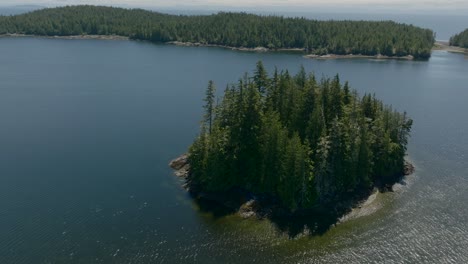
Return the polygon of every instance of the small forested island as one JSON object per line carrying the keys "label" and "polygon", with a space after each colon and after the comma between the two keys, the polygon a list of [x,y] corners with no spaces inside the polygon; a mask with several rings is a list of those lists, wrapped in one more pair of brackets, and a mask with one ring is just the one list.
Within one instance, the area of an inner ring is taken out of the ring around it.
{"label": "small forested island", "polygon": [[466,30],[460,33],[455,35],[450,38],[450,45],[453,46],[464,48],[468,49],[468,29],[466,29]]}
{"label": "small forested island", "polygon": [[433,31],[409,25],[396,23],[391,21],[321,21],[302,18],[289,18],[278,16],[265,16],[243,13],[222,13],[200,16],[170,15],[138,9],[130,9],[96,6],[68,6],[41,10],[14,16],[0,16],[0,34],[7,35],[65,36],[112,35],[127,37],[131,39],[185,45],[195,45],[216,46],[255,50],[297,50],[318,56],[323,55],[353,55],[353,57],[366,56],[375,56],[379,58],[429,59],[435,39]]}
{"label": "small forested island", "polygon": [[200,133],[191,146],[188,153],[170,163],[180,176],[185,178],[187,188],[195,198],[215,201],[251,216],[267,217],[315,214],[319,212],[333,212],[338,217],[359,201],[369,196],[375,188],[388,189],[404,175],[411,173],[413,167],[405,161],[406,146],[413,121],[405,113],[401,113],[384,104],[373,95],[367,94],[360,98],[347,82],[342,83],[338,76],[317,80],[314,74],[307,74],[303,67],[294,77],[286,70],[268,75],[262,63],[258,62],[253,76],[245,75],[237,84],[226,87],[222,100],[216,100],[214,83],[210,80],[206,93],[203,120]]}

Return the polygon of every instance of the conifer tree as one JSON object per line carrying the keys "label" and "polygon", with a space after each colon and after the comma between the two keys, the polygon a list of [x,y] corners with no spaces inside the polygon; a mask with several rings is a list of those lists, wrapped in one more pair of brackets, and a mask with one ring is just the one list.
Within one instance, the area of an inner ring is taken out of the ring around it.
{"label": "conifer tree", "polygon": [[205,110],[205,114],[204,121],[205,123],[208,127],[208,131],[211,135],[212,129],[212,125],[214,116],[215,102],[215,95],[216,89],[213,81],[211,80],[210,79],[205,95],[205,100],[204,98],[205,104],[204,106]]}

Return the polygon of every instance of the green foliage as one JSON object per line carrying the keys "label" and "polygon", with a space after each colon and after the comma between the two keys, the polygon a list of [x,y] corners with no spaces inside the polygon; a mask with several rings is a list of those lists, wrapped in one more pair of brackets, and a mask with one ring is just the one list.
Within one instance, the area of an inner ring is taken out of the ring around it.
{"label": "green foliage", "polygon": [[[283,205],[292,210],[309,208],[317,204],[333,201],[362,190],[368,190],[376,182],[386,182],[396,175],[402,175],[404,168],[404,158],[412,120],[405,115],[395,111],[371,95],[358,96],[356,91],[351,89],[347,81],[343,86],[338,76],[331,79],[323,79],[318,83],[313,74],[307,75],[302,67],[296,76],[291,76],[288,71],[276,72],[270,78],[260,61],[252,78],[245,76],[234,86],[227,87],[223,98],[214,112],[211,131],[206,129],[211,121],[206,116],[211,116],[210,107],[205,107],[205,115],[201,133],[190,148],[189,158],[192,169],[191,180],[200,184],[207,191],[224,191],[234,188],[241,188],[256,194],[270,195],[279,198]],[[211,80],[207,90],[207,97],[212,98],[212,84]]]}
{"label": "green foliage", "polygon": [[428,58],[434,43],[434,36],[432,31],[409,25],[401,24],[389,21],[373,22],[369,21],[326,21],[310,20],[302,18],[287,18],[276,16],[264,16],[242,13],[221,13],[205,16],[180,16],[163,14],[139,9],[127,9],[107,7],[87,6],[72,6],[40,10],[21,15],[0,17],[0,34],[11,33],[29,34],[50,36],[89,35],[116,35],[127,36],[133,39],[161,42],[177,41],[238,47],[254,48],[260,46],[272,49],[293,48],[299,48],[311,53],[320,54],[332,53],[337,54],[351,54],[399,56],[412,55],[417,58]]}
{"label": "green foliage", "polygon": [[466,29],[466,30],[460,33],[455,35],[450,38],[450,45],[455,46],[466,48],[468,48],[468,29]]}

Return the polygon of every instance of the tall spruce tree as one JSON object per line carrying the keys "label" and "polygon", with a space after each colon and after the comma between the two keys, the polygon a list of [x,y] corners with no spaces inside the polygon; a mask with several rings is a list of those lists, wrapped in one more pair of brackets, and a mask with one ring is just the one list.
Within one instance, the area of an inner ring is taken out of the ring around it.
{"label": "tall spruce tree", "polygon": [[204,121],[208,127],[208,131],[211,135],[212,129],[212,125],[214,116],[215,102],[215,95],[216,89],[213,81],[211,79],[206,90],[205,97],[204,102],[205,100],[205,106],[204,104],[205,112]]}

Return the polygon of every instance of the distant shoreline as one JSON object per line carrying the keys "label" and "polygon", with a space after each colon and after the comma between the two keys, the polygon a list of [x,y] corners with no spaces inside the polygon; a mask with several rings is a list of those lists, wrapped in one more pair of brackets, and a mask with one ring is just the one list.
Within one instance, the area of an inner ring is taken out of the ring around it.
{"label": "distant shoreline", "polygon": [[91,39],[104,40],[131,40],[129,39],[131,38],[117,35],[83,35],[61,36],[50,36],[40,35],[20,34],[2,34],[0,37],[11,37],[15,38],[28,37],[38,38],[57,39],[65,39],[76,40],[80,39],[87,40]]}
{"label": "distant shoreline", "polygon": [[[374,55],[348,54],[344,55],[332,54],[319,55],[315,54],[305,54],[307,50],[300,48],[287,48],[271,49],[263,47],[250,48],[242,47],[236,47],[213,44],[196,43],[186,42],[173,41],[169,42],[164,42],[161,44],[190,47],[212,47],[223,48],[237,51],[256,52],[287,52],[304,53],[304,58],[321,60],[342,59],[357,59],[396,60],[414,60],[414,57],[410,55],[406,56],[396,56]],[[0,35],[0,38],[6,38],[10,37],[14,38],[29,37],[38,38],[57,39],[80,40],[88,40],[92,39],[97,40],[132,40],[131,38],[118,35],[82,35],[60,36],[52,36],[9,33]],[[452,46],[450,46],[448,42],[438,41],[437,40],[432,51],[440,50],[455,53],[463,54],[468,56],[468,49]]]}
{"label": "distant shoreline", "polygon": [[378,54],[373,56],[357,54],[348,54],[344,55],[330,54],[321,55],[311,54],[307,54],[306,50],[302,48],[287,48],[271,49],[263,47],[250,48],[242,47],[235,47],[212,44],[195,43],[187,42],[172,41],[165,44],[170,44],[180,46],[185,46],[208,47],[216,47],[223,48],[240,51],[257,52],[292,52],[305,53],[304,58],[313,59],[320,59],[324,60],[335,59],[385,59],[408,60],[414,60],[414,57],[412,55],[404,56],[387,56]]}

